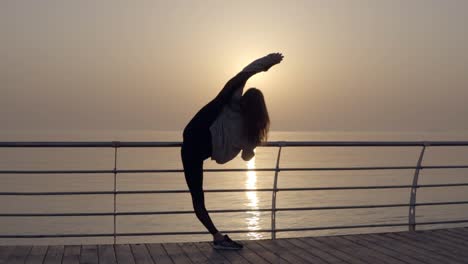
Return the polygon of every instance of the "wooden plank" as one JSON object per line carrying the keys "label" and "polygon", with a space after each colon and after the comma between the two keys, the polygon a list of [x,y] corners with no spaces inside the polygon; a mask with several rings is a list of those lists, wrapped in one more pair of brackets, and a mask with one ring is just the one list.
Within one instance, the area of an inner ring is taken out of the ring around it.
{"label": "wooden plank", "polygon": [[381,263],[392,264],[396,262],[392,259],[381,253],[372,249],[367,248],[355,243],[345,239],[340,236],[332,236],[327,240],[331,245],[335,244],[336,245],[340,245],[339,247],[342,251],[362,259],[363,262],[372,263]]}
{"label": "wooden plank", "polygon": [[173,263],[171,259],[161,244],[149,243],[151,244],[146,244],[146,246],[155,263],[160,264],[171,264]]}
{"label": "wooden plank", "polygon": [[340,239],[331,235],[330,237],[317,237],[317,241],[321,242],[346,254],[354,257],[358,259],[363,263],[373,264],[374,263],[388,263],[386,261],[375,256],[374,251],[364,248],[357,244],[352,243],[346,240]]}
{"label": "wooden plank", "polygon": [[228,261],[234,264],[243,264],[250,263],[240,255],[237,251],[238,250],[218,250],[214,249],[220,254],[225,257]]}
{"label": "wooden plank", "polygon": [[116,259],[117,263],[122,264],[135,264],[135,259],[134,261],[133,255],[131,251],[130,245],[126,244],[117,244],[115,245],[114,246],[116,255]]}
{"label": "wooden plank", "polygon": [[209,263],[208,259],[204,256],[196,246],[192,243],[178,243],[179,247],[183,250],[192,263]]}
{"label": "wooden plank", "polygon": [[85,264],[98,264],[98,257],[97,246],[95,245],[82,245],[80,259],[80,263]]}
{"label": "wooden plank", "polygon": [[[464,258],[459,254],[449,251],[454,248],[453,245],[447,245],[448,240],[443,239],[445,241],[440,240],[434,244],[434,241],[428,240],[427,239],[423,240],[420,239],[419,236],[409,234],[403,235],[392,234],[393,238],[402,240],[401,241],[417,247],[422,248],[430,252],[433,257],[440,260],[445,259],[444,262],[450,261],[454,263],[466,263],[466,257],[468,257],[468,253],[464,253],[467,255]],[[457,252],[466,252],[466,247],[461,249]],[[432,236],[430,233],[427,235]],[[442,247],[445,245],[445,248]]]}
{"label": "wooden plank", "polygon": [[466,227],[462,227],[450,228],[452,230],[456,230],[457,232],[461,232],[466,234],[467,236],[468,234],[468,226],[464,226]]}
{"label": "wooden plank", "polygon": [[427,231],[421,232],[422,231],[418,231],[413,233],[409,232],[399,234],[402,236],[412,236],[412,237],[421,241],[424,243],[431,243],[435,246],[442,249],[452,253],[459,249],[454,249],[450,242],[445,241],[445,239],[442,239],[434,235]]}
{"label": "wooden plank", "polygon": [[362,263],[366,263],[371,264],[366,259],[361,256],[357,256],[356,252],[353,251],[348,248],[350,247],[345,244],[334,241],[332,243],[333,238],[332,236],[328,237],[314,237],[313,240],[324,245],[326,247],[333,250],[333,251],[335,255],[340,254],[341,258],[343,258],[347,261],[353,263],[357,261]]}
{"label": "wooden plank", "polygon": [[345,262],[352,263],[362,263],[362,261],[360,261],[360,259],[342,252],[326,244],[321,241],[317,240],[317,237],[311,238],[313,237],[309,237],[305,238],[300,238],[300,241],[301,240],[316,248],[320,249],[340,259]]}
{"label": "wooden plank", "polygon": [[327,252],[317,248],[313,247],[307,243],[306,243],[298,238],[293,238],[295,239],[286,239],[288,242],[307,251],[307,252],[311,252],[318,257],[328,263],[333,263],[331,264],[339,263],[343,263],[343,260],[342,260]]}
{"label": "wooden plank", "polygon": [[81,246],[79,245],[68,245],[64,247],[64,251],[62,263],[65,264],[79,264],[80,255],[81,251]]}
{"label": "wooden plank", "polygon": [[228,264],[230,263],[225,257],[220,254],[215,250],[212,247],[208,242],[197,242],[199,243],[194,243],[194,244],[200,251],[211,263]]}
{"label": "wooden plank", "polygon": [[461,232],[462,232],[466,235],[468,235],[468,227],[459,227],[461,228],[456,228]]}
{"label": "wooden plank", "polygon": [[[416,237],[420,239],[420,240],[423,239],[430,242],[436,247],[446,251],[450,254],[457,258],[458,258],[463,255],[467,256],[468,258],[468,253],[466,252],[466,248],[460,247],[455,243],[449,239],[448,239],[444,236],[440,236],[429,231],[423,231],[425,232],[421,233]],[[429,243],[427,242],[421,241],[424,243]],[[411,234],[407,234],[407,236],[409,235]]]}
{"label": "wooden plank", "polygon": [[49,246],[45,257],[44,264],[61,264],[63,256],[64,250],[64,246],[62,245],[55,245],[53,246]]}
{"label": "wooden plank", "polygon": [[310,252],[300,247],[298,247],[291,243],[286,239],[278,239],[276,241],[278,245],[284,248],[289,252],[300,257],[301,258],[312,262],[313,263],[319,263],[317,264],[323,263],[327,263],[326,261],[314,255]]}
{"label": "wooden plank", "polygon": [[16,246],[13,251],[9,255],[6,261],[6,263],[11,264],[21,264],[25,262],[26,258],[32,247],[30,246]]}
{"label": "wooden plank", "polygon": [[7,263],[6,261],[11,253],[12,253],[15,248],[15,246],[0,246],[0,264]]}
{"label": "wooden plank", "polygon": [[[412,247],[415,251],[419,252],[436,260],[440,263],[447,262],[447,256],[444,256],[439,253],[435,248],[421,242],[417,240],[400,236],[395,235],[395,234],[390,233],[386,235],[386,236],[391,238],[404,244],[409,247]],[[458,261],[453,260],[454,264]]]}
{"label": "wooden plank", "polygon": [[42,264],[44,260],[46,253],[48,249],[48,246],[33,246],[27,257],[26,261],[24,262],[27,264]]}
{"label": "wooden plank", "polygon": [[258,241],[245,241],[244,243],[244,247],[248,248],[253,251],[262,258],[268,261],[268,262],[276,264],[281,263],[289,263],[288,261],[279,255],[264,247],[259,244],[265,240],[260,240]]}
{"label": "wooden plank", "polygon": [[464,239],[468,239],[468,229],[464,228],[451,228],[449,229],[445,229],[445,231],[451,232],[464,238]]}
{"label": "wooden plank", "polygon": [[178,264],[179,263],[183,264],[187,263],[191,263],[191,262],[182,249],[175,243],[166,243],[168,244],[163,244],[163,246],[166,251],[174,263]]}
{"label": "wooden plank", "polygon": [[410,245],[401,242],[391,238],[392,237],[386,236],[389,234],[371,234],[366,237],[370,237],[374,244],[375,243],[381,243],[381,245],[385,244],[387,247],[401,254],[404,254],[425,263],[437,263],[436,261],[422,253]]}
{"label": "wooden plank", "polygon": [[98,256],[99,264],[116,264],[117,262],[114,247],[112,244],[109,244],[105,245],[98,245]]}
{"label": "wooden plank", "polygon": [[267,264],[271,262],[269,262],[258,254],[257,253],[246,246],[245,246],[243,242],[244,247],[242,250],[238,250],[237,253],[240,255],[250,263],[261,264]]}
{"label": "wooden plank", "polygon": [[466,251],[466,245],[464,245],[464,242],[451,236],[437,232],[432,232],[427,235],[436,240],[440,243],[442,243],[446,245],[452,249],[450,250],[456,251],[454,252]]}
{"label": "wooden plank", "polygon": [[131,244],[130,247],[133,254],[134,258],[136,264],[154,264],[154,262],[151,257],[148,250],[144,244]]}
{"label": "wooden plank", "polygon": [[460,238],[468,241],[468,232],[465,232],[464,229],[447,229],[442,231],[450,233]]}
{"label": "wooden plank", "polygon": [[275,254],[276,254],[287,260],[288,262],[293,263],[312,263],[311,260],[306,259],[296,255],[291,252],[286,248],[278,244],[277,240],[265,240],[260,243],[259,244],[268,249]]}
{"label": "wooden plank", "polygon": [[[349,243],[352,249],[360,254],[360,256],[365,258],[367,256],[371,256],[368,258],[375,260],[376,262],[389,263],[393,264],[396,263],[405,263],[405,262],[397,258],[395,258],[375,248],[363,245],[354,241],[347,239],[344,236],[340,235],[340,236],[333,237],[338,240],[342,243]],[[356,246],[358,247],[353,247],[352,245]]]}
{"label": "wooden plank", "polygon": [[444,243],[439,239],[432,237],[430,234],[417,232],[412,233],[404,232],[395,234],[403,237],[407,237],[412,239],[417,240],[438,250],[439,253],[443,255],[452,257],[458,259],[468,259],[468,252],[465,251],[467,250],[458,250],[456,249],[452,246],[448,244]]}
{"label": "wooden plank", "polygon": [[[341,238],[360,245],[369,249],[380,253],[384,259],[388,260],[388,262],[397,264],[408,263],[413,263],[414,261],[410,258],[409,258],[405,255],[401,255],[396,252],[392,250],[390,250],[384,247],[381,247],[374,243],[371,243],[360,236],[352,235],[348,235],[344,236],[341,236]],[[421,262],[414,262],[417,263],[423,263]]]}
{"label": "wooden plank", "polygon": [[464,236],[466,235],[460,233],[453,230],[448,229],[446,230],[440,230],[439,233],[441,233],[446,234],[455,238],[457,238],[465,242],[462,244],[464,244],[468,245],[468,236]]}
{"label": "wooden plank", "polygon": [[465,235],[464,232],[457,231],[448,229],[449,230],[442,230],[442,232],[438,232],[458,240],[455,241],[460,241],[456,243],[459,247],[466,248],[464,249],[468,248],[468,235]]}
{"label": "wooden plank", "polygon": [[452,236],[450,234],[446,234],[441,232],[434,232],[432,231],[428,233],[430,236],[442,241],[443,241],[448,245],[455,248],[460,249],[466,248],[465,243],[463,240]]}
{"label": "wooden plank", "polygon": [[400,242],[382,234],[375,235],[373,234],[368,236],[374,238],[374,239],[382,241],[382,243],[385,243],[388,247],[392,248],[398,252],[411,256],[423,262],[428,263],[436,264],[440,264],[440,261],[436,261],[435,259],[408,245]]}
{"label": "wooden plank", "polygon": [[[412,238],[415,240],[419,241],[418,238],[430,239],[434,240],[432,242],[436,241],[435,245],[444,245],[449,248],[451,248],[455,245],[456,246],[461,248],[459,249],[465,249],[468,245],[468,241],[465,243],[459,240],[450,233],[440,232],[433,233],[433,232],[424,231],[421,236],[419,232],[412,233],[408,233],[399,236],[404,237]],[[467,250],[462,250],[465,251]]]}
{"label": "wooden plank", "polygon": [[415,246],[432,252],[436,255],[444,258],[444,261],[448,261],[454,263],[464,263],[461,259],[457,259],[453,254],[446,251],[446,250],[437,246],[439,245],[434,243],[427,241],[429,240],[422,240],[418,238],[417,239],[417,234],[415,235],[407,235],[407,236],[400,234],[391,234],[392,238],[398,239],[403,242],[401,243],[406,243],[411,244]]}
{"label": "wooden plank", "polygon": [[[393,256],[401,260],[408,261],[408,263],[416,263],[421,264],[426,262],[420,260],[415,256],[411,253],[398,251],[396,247],[387,241],[380,239],[377,237],[372,236],[372,234],[367,234],[365,235],[360,235],[360,240],[365,241],[367,241],[369,244],[374,245],[379,248],[384,249],[388,252],[393,252],[392,256]],[[352,237],[354,236],[350,236],[350,238]]]}

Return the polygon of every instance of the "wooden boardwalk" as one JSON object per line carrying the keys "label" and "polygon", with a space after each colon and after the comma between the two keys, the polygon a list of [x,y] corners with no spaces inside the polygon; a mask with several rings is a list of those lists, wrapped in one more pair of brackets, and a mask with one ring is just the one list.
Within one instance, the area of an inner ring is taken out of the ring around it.
{"label": "wooden boardwalk", "polygon": [[315,237],[253,241],[244,241],[245,249],[238,251],[229,251],[213,250],[209,242],[185,243],[96,245],[24,246],[0,246],[0,263],[61,263],[65,264],[80,263],[110,264],[115,263],[143,264],[162,263],[251,263],[255,264],[270,263],[405,263],[468,263],[468,228],[455,228],[451,229],[432,230],[410,233],[406,232],[392,233]]}

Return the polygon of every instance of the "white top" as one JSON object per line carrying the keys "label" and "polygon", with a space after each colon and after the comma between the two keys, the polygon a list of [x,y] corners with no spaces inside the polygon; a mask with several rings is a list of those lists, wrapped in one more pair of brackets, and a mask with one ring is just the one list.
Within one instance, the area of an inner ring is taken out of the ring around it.
{"label": "white top", "polygon": [[212,140],[212,154],[211,159],[220,164],[223,164],[231,160],[237,156],[242,149],[252,149],[256,147],[249,147],[246,138],[242,137],[243,125],[240,109],[240,100],[242,91],[242,87],[236,91],[231,100],[230,103],[225,106],[217,118],[210,127],[210,129]]}

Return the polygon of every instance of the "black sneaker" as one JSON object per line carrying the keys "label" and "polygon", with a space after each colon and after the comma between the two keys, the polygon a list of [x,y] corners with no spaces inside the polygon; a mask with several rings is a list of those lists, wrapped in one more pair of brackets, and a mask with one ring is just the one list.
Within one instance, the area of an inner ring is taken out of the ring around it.
{"label": "black sneaker", "polygon": [[213,248],[215,249],[234,250],[238,250],[243,248],[243,245],[231,240],[228,235],[224,235],[224,236],[223,240],[217,241],[213,241]]}

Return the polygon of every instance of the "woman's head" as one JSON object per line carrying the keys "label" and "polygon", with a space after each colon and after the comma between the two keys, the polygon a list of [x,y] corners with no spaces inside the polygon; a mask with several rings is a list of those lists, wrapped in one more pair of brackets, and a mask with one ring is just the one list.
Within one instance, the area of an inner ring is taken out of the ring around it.
{"label": "woman's head", "polygon": [[262,141],[266,141],[269,129],[270,121],[268,113],[263,94],[261,91],[255,88],[249,88],[243,95],[241,99],[241,113],[242,111],[244,134],[246,135],[248,143],[256,146],[262,142]]}

